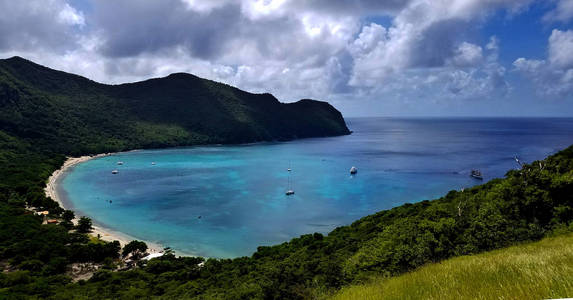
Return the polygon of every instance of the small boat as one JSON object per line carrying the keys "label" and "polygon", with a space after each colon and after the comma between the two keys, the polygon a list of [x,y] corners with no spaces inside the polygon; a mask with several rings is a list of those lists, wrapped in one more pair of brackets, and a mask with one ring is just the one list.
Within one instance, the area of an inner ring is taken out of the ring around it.
{"label": "small boat", "polygon": [[110,173],[114,174],[118,174],[120,172],[118,170],[114,170]]}
{"label": "small boat", "polygon": [[483,177],[481,171],[480,171],[476,169],[472,170],[470,175],[471,177],[479,180],[483,180]]}
{"label": "small boat", "polygon": [[353,174],[357,174],[357,170],[358,171],[356,167],[352,166],[354,167],[351,167],[350,172],[350,174],[355,175]]}
{"label": "small boat", "polygon": [[123,162],[122,161],[118,161],[117,164],[118,165],[123,165]]}
{"label": "small boat", "polygon": [[151,165],[156,165],[156,163],[154,162],[152,162]]}
{"label": "small boat", "polygon": [[290,172],[292,171],[291,168],[288,168],[287,171]]}
{"label": "small boat", "polygon": [[[294,195],[295,192],[294,191],[291,186],[290,174],[289,172],[288,181],[288,188],[286,192],[285,191],[285,195],[289,196]],[[291,170],[289,167],[288,171],[290,172]]]}

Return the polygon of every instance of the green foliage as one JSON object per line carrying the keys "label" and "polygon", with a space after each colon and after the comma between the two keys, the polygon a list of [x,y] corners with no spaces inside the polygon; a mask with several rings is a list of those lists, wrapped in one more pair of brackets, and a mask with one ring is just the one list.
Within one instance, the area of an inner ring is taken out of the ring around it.
{"label": "green foliage", "polygon": [[62,218],[64,221],[71,222],[75,217],[75,215],[73,211],[69,210],[65,210],[62,214]]}
{"label": "green foliage", "polygon": [[125,245],[122,251],[122,256],[125,257],[131,254],[133,259],[137,259],[141,258],[141,255],[145,253],[148,247],[147,246],[145,242],[135,240]]}
{"label": "green foliage", "polygon": [[270,94],[251,94],[227,85],[199,78],[189,74],[174,74],[167,77],[129,84],[107,85],[97,83],[82,77],[49,69],[18,57],[0,60],[0,129],[8,141],[14,141],[10,137],[17,137],[31,143],[36,147],[55,153],[74,155],[110,152],[141,148],[152,148],[213,143],[233,143],[282,140],[297,138],[349,134],[342,115],[328,103],[310,100],[303,100],[290,104],[282,104]]}
{"label": "green foliage", "polygon": [[89,240],[85,234],[71,233],[64,226],[56,225],[42,225],[42,218],[29,213],[22,208],[6,202],[6,198],[13,197],[0,194],[0,261],[8,264],[19,271],[11,272],[4,276],[0,276],[0,298],[25,298],[32,296],[43,298],[48,297],[54,293],[56,289],[70,283],[70,279],[62,275],[67,269],[68,264],[76,262],[100,262],[107,258],[118,258],[120,247],[118,242],[108,243],[98,245],[88,244]]}
{"label": "green foliage", "polygon": [[93,230],[92,223],[91,219],[87,217],[83,216],[78,220],[78,224],[76,228],[78,232],[83,233],[88,233],[92,231]]}

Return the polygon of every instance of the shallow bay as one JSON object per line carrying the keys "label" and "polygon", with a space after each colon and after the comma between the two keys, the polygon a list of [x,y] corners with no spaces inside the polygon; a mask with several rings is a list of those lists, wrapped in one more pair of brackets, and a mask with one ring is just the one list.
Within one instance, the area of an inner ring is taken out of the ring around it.
{"label": "shallow bay", "polygon": [[[59,188],[66,201],[78,214],[90,216],[100,224],[143,240],[156,242],[184,253],[213,257],[233,257],[253,254],[257,246],[281,243],[301,234],[316,232],[327,233],[338,226],[349,224],[360,217],[405,203],[437,198],[452,190],[483,183],[468,176],[472,168],[478,168],[484,173],[484,181],[504,175],[507,170],[518,167],[512,157],[516,155],[526,162],[542,158],[573,143],[573,119],[481,118],[454,119],[450,118],[401,119],[397,118],[361,118],[347,120],[349,128],[355,132],[349,136],[233,146],[210,146],[126,152],[91,160],[75,167],[63,178]],[[285,196],[289,177],[296,195]],[[358,174],[352,177],[348,170],[353,166],[358,167]],[[111,174],[115,168],[119,174]]]}

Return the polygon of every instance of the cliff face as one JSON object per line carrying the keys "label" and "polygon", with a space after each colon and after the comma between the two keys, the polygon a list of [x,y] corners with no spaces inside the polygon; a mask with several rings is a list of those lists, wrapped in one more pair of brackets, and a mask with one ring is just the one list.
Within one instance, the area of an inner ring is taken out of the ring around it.
{"label": "cliff face", "polygon": [[200,78],[190,74],[178,73],[166,77],[119,85],[107,85],[98,83],[80,76],[50,69],[18,57],[0,60],[0,130],[10,135],[32,140],[54,151],[72,154],[124,150],[132,148],[158,147],[215,143],[238,143],[342,135],[350,133],[340,112],[327,103],[313,100],[303,100],[288,104],[280,103],[272,94],[252,94],[228,85]]}

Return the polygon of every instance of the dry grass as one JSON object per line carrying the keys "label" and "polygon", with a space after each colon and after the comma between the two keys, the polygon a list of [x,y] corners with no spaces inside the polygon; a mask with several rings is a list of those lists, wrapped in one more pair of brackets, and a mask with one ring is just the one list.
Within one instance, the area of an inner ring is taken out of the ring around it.
{"label": "dry grass", "polygon": [[490,299],[537,299],[573,297],[573,234],[567,234],[557,237],[547,238],[538,242],[520,245],[477,255],[454,258],[440,263],[425,266],[413,272],[392,278],[378,278],[367,284],[345,288],[334,296],[333,299]]}

